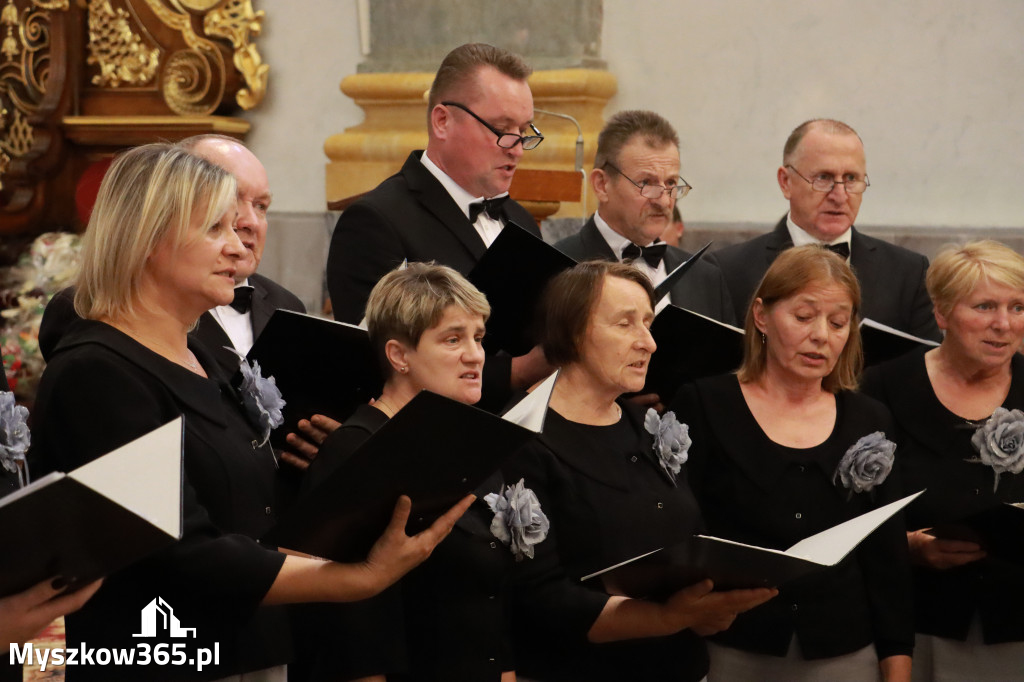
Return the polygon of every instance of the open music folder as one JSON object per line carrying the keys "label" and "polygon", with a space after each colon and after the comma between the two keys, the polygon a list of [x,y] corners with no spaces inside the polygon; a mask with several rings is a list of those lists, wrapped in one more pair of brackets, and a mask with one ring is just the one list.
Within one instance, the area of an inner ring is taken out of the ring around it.
{"label": "open music folder", "polygon": [[534,328],[536,311],[547,283],[556,275],[576,264],[575,260],[512,222],[505,227],[476,264],[467,277],[487,298],[492,310],[486,324],[487,332],[483,345],[489,352],[504,351],[515,357],[528,353],[537,343]]}
{"label": "open music folder", "polygon": [[53,472],[0,500],[0,596],[16,593],[44,580],[60,576],[71,585],[84,584],[117,571],[181,538],[182,526],[183,417],[178,418],[129,443],[70,472]]}
{"label": "open music folder", "polygon": [[387,525],[397,498],[404,493],[413,500],[407,530],[410,535],[427,527],[441,514],[484,482],[508,457],[542,430],[550,394],[557,376],[556,372],[501,417],[424,390],[367,440],[327,478],[303,498],[262,541],[284,548],[338,561],[361,561]]}
{"label": "open music folder", "polygon": [[278,308],[273,315],[247,355],[249,361],[258,361],[263,377],[273,376],[286,404],[283,410],[284,423],[274,431],[272,441],[275,447],[287,448],[283,439],[285,434],[298,431],[297,424],[300,419],[308,419],[315,414],[322,414],[342,422],[359,404],[365,404],[380,394],[383,382],[366,330],[357,326]]}
{"label": "open music folder", "polygon": [[929,348],[939,346],[937,342],[915,336],[875,321],[869,318],[863,318],[860,324],[860,330],[864,354],[865,366],[871,366],[900,356],[920,348]]}
{"label": "open music folder", "polygon": [[743,330],[675,305],[668,305],[657,314],[651,326],[651,333],[657,345],[657,349],[651,358],[643,393],[656,393],[666,405],[683,383],[736,370],[742,362],[744,337]]}
{"label": "open music folder", "polygon": [[924,492],[919,491],[807,538],[785,550],[770,549],[705,535],[696,535],[681,543],[638,556],[583,577],[582,581],[600,579],[607,592],[624,596],[661,598],[706,578],[713,579],[716,589],[776,587],[825,567],[836,565],[881,525]]}

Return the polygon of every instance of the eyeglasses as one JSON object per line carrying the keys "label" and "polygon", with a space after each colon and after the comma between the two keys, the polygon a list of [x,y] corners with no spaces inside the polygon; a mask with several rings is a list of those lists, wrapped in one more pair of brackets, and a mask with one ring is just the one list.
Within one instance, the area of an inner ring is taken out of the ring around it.
{"label": "eyeglasses", "polygon": [[870,184],[867,174],[861,179],[849,174],[845,176],[845,180],[836,180],[832,175],[825,173],[820,173],[810,180],[802,175],[792,166],[787,164],[785,167],[793,171],[799,177],[810,184],[815,191],[830,193],[836,184],[842,184],[848,193],[855,194],[863,193]]}
{"label": "eyeglasses", "polygon": [[522,144],[523,150],[530,150],[535,149],[545,138],[532,122],[528,124],[535,134],[526,136],[513,133],[506,133],[498,130],[491,125],[464,105],[453,101],[442,101],[441,104],[445,106],[453,106],[463,110],[483,125],[491,132],[497,136],[497,145],[502,148],[507,149],[512,149],[518,144]]}
{"label": "eyeglasses", "polygon": [[646,181],[638,183],[627,176],[618,168],[610,162],[605,161],[604,166],[612,169],[639,189],[641,196],[648,199],[655,200],[659,199],[664,193],[668,192],[673,199],[685,197],[692,188],[681,176],[677,178],[677,184],[666,186],[651,184]]}

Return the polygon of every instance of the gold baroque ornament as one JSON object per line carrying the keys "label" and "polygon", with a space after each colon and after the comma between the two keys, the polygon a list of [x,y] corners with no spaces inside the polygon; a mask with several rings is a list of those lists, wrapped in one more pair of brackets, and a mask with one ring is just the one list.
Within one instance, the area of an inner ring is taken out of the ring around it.
{"label": "gold baroque ornament", "polygon": [[[254,37],[259,35],[262,29],[261,24],[265,15],[264,11],[254,12],[251,0],[227,0],[221,7],[208,13],[204,19],[204,29],[207,35],[221,37],[230,41],[234,49],[233,60],[235,67],[243,76],[248,87],[240,89],[236,95],[236,100],[243,109],[249,110],[258,105],[265,96],[269,69],[269,65],[263,63],[256,46],[250,43],[250,35]],[[191,5],[212,3],[192,0]]]}
{"label": "gold baroque ornament", "polygon": [[0,178],[6,176],[12,162],[25,156],[32,150],[35,139],[35,130],[29,122],[30,118],[39,114],[47,92],[46,85],[49,77],[51,9],[66,9],[67,2],[35,0],[21,3],[25,7],[21,12],[13,0],[6,0],[0,13],[0,22],[3,38],[0,42],[0,162]]}
{"label": "gold baroque ornament", "polygon": [[[181,116],[198,116],[210,114],[218,107],[223,97],[225,85],[225,65],[223,56],[215,43],[196,34],[192,27],[190,15],[180,0],[168,0],[170,8],[159,0],[145,0],[147,5],[165,25],[180,33],[189,49],[177,51],[168,58],[163,67],[162,88],[164,99],[170,109]],[[191,4],[196,4],[196,0],[192,0]]]}
{"label": "gold baroque ornament", "polygon": [[109,0],[89,0],[89,56],[86,63],[99,65],[100,73],[92,77],[92,84],[102,87],[116,88],[122,85],[139,86],[152,82],[159,66],[160,50],[144,45],[140,35],[132,30],[130,14],[121,8],[114,9]]}

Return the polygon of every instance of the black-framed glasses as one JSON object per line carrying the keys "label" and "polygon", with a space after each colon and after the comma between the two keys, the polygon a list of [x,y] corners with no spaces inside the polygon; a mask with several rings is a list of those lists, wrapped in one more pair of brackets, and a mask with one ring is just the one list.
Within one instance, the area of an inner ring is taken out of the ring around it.
{"label": "black-framed glasses", "polygon": [[645,198],[653,200],[657,200],[667,191],[673,199],[685,197],[692,188],[681,176],[677,176],[677,184],[666,186],[651,184],[647,181],[638,183],[626,175],[618,168],[610,162],[606,161],[603,165],[612,169],[640,190],[640,194]]}
{"label": "black-framed glasses", "polygon": [[835,185],[842,184],[847,192],[853,194],[862,194],[870,184],[867,174],[862,179],[852,175],[847,175],[844,180],[836,180],[832,175],[825,173],[816,174],[812,180],[805,177],[791,165],[787,164],[784,166],[794,172],[799,177],[810,184],[815,191],[827,193],[831,192]]}
{"label": "black-framed glasses", "polygon": [[442,101],[441,104],[445,106],[454,106],[466,112],[484,126],[491,132],[497,136],[497,146],[506,149],[511,149],[521,143],[524,150],[531,150],[536,148],[545,138],[532,122],[528,124],[535,134],[525,136],[514,133],[506,133],[498,130],[463,104],[452,101]]}

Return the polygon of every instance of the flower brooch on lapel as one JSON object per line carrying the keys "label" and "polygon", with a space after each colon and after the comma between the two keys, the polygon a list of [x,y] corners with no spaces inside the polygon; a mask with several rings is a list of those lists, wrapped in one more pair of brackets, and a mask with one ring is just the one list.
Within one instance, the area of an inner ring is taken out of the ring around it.
{"label": "flower brooch on lapel", "polygon": [[30,444],[30,432],[27,425],[28,411],[26,407],[16,404],[13,391],[0,392],[0,463],[7,471],[17,474],[19,487],[24,487],[29,481],[28,469],[26,454]]}
{"label": "flower brooch on lapel", "polygon": [[980,456],[966,461],[985,464],[991,467],[995,475],[994,492],[998,486],[1000,473],[1020,474],[1024,467],[1024,412],[1016,409],[1011,411],[999,406],[985,423],[978,427],[971,439],[971,443]]}
{"label": "flower brooch on lapel", "polygon": [[499,541],[508,546],[515,557],[516,561],[534,557],[534,546],[543,541],[547,536],[550,526],[549,520],[543,511],[535,493],[524,485],[524,480],[520,479],[516,484],[508,486],[502,494],[490,493],[483,498],[494,514],[490,527],[491,532]]}
{"label": "flower brooch on lapel", "polygon": [[669,411],[660,417],[655,409],[649,408],[645,416],[644,426],[646,431],[654,436],[654,444],[652,449],[655,461],[675,483],[682,466],[688,459],[688,450],[691,445],[691,440],[688,434],[688,425],[678,421],[673,411]]}
{"label": "flower brooch on lapel", "polygon": [[869,491],[886,480],[894,464],[896,444],[886,438],[884,433],[879,431],[863,437],[848,449],[840,461],[833,477],[834,482],[838,479],[852,494]]}
{"label": "flower brooch on lapel", "polygon": [[247,416],[261,433],[260,447],[268,441],[271,431],[283,423],[282,409],[286,404],[273,377],[263,378],[258,362],[249,363],[245,357],[236,351],[240,358],[240,370],[242,378],[239,390]]}

